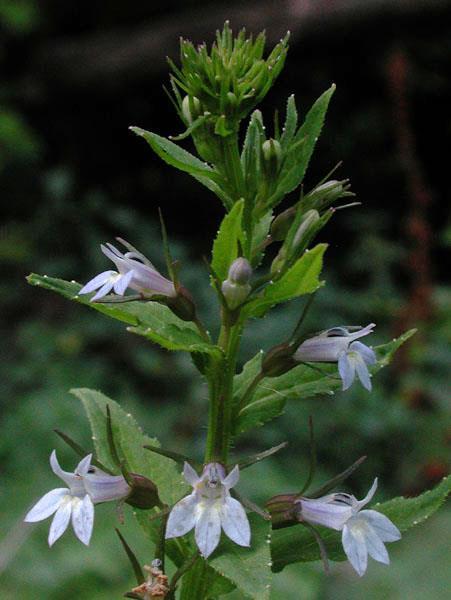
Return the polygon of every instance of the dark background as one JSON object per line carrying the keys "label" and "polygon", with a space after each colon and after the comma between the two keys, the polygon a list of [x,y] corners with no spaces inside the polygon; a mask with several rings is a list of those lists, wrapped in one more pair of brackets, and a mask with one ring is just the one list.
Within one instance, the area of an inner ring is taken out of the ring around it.
{"label": "dark background", "polygon": [[[5,598],[108,598],[127,589],[128,568],[119,548],[113,558],[101,548],[115,548],[106,508],[100,516],[92,546],[87,551],[68,535],[50,552],[45,547],[46,524],[39,525],[35,533],[19,524],[29,504],[56,483],[47,466],[48,455],[55,446],[69,467],[75,458],[59,445],[51,429],[58,427],[87,442],[90,434],[79,406],[66,394],[69,387],[98,387],[136,412],[148,431],[176,450],[202,455],[205,421],[205,391],[187,357],[161,351],[124,332],[121,326],[27,285],[24,278],[31,271],[83,282],[107,266],[97,246],[121,234],[160,266],[164,266],[156,217],[158,206],[163,209],[175,256],[183,261],[182,280],[196,292],[204,319],[214,327],[215,307],[202,263],[223,214],[219,201],[187,175],[175,172],[127,129],[134,124],[166,136],[183,130],[162,88],[168,81],[167,55],[177,59],[179,36],[208,42],[227,17],[235,29],[245,26],[252,32],[267,31],[269,49],[289,29],[292,35],[286,67],[261,107],[268,124],[277,108],[283,117],[287,97],[294,92],[301,115],[333,81],[338,86],[304,184],[309,190],[340,160],[345,161],[336,176],[349,177],[362,207],[339,213],[320,235],[330,243],[325,274],[328,283],[308,318],[312,331],[342,323],[378,323],[373,343],[381,342],[415,325],[420,331],[376,383],[371,396],[356,386],[348,394],[291,406],[282,419],[240,441],[236,452],[258,450],[287,438],[292,444],[284,456],[258,468],[266,489],[255,488],[257,480],[242,485],[257,500],[293,487],[293,472],[302,475],[307,465],[306,416],[314,414],[320,457],[320,477],[336,473],[365,452],[369,459],[349,483],[354,494],[363,494],[376,474],[383,480],[379,497],[416,493],[434,484],[447,472],[449,438],[444,421],[449,414],[448,379],[450,328],[448,273],[451,234],[449,166],[451,75],[451,6],[444,1],[336,1],[183,2],[67,2],[8,1],[0,3],[0,185],[3,215],[0,227],[0,307],[2,336],[0,450],[1,485],[0,566]],[[312,565],[291,567],[275,592],[289,598],[339,598],[380,597],[382,579],[389,598],[445,598],[446,584],[431,547],[440,548],[435,533],[450,523],[441,516],[393,548],[394,565],[388,570],[373,563],[365,583],[359,585],[344,566],[327,583]],[[243,350],[243,359],[283,338],[297,320],[298,304],[251,326]],[[416,565],[433,563],[434,575],[422,581]],[[148,548],[136,539],[145,563]]]}

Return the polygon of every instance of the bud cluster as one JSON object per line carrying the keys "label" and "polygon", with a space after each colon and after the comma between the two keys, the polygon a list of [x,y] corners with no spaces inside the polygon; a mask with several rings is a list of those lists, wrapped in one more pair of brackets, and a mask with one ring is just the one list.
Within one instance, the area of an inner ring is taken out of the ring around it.
{"label": "bud cluster", "polygon": [[222,32],[217,31],[216,40],[209,50],[205,43],[196,46],[188,40],[182,39],[180,56],[181,64],[179,69],[171,60],[173,90],[175,86],[188,96],[178,103],[185,122],[192,124],[196,117],[208,113],[216,134],[226,136],[237,130],[237,125],[264,97],[283,68],[287,50],[288,36],[281,40],[266,59],[263,56],[265,45],[265,34],[261,33],[254,39],[246,36],[246,32],[243,28],[235,38],[227,21]]}

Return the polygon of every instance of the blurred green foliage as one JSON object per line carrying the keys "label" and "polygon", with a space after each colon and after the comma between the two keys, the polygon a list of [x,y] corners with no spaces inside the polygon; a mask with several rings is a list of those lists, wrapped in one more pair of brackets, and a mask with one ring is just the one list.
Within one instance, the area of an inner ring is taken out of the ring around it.
{"label": "blurred green foliage", "polygon": [[[51,449],[57,448],[62,464],[69,469],[76,459],[51,430],[60,428],[85,445],[90,445],[88,424],[77,401],[66,392],[72,387],[99,388],[133,412],[148,434],[177,451],[202,457],[205,428],[205,387],[187,357],[163,351],[124,331],[123,327],[41,290],[27,287],[24,278],[30,270],[83,282],[106,266],[97,245],[119,233],[162,267],[160,234],[155,220],[156,206],[129,202],[124,191],[114,192],[105,185],[81,185],[79,172],[68,157],[49,160],[47,143],[21,108],[15,108],[15,82],[0,93],[0,181],[5,185],[7,210],[0,229],[0,258],[3,276],[0,282],[1,337],[4,351],[0,366],[0,471],[0,597],[23,600],[80,598],[98,600],[119,596],[132,585],[128,564],[110,525],[115,516],[113,506],[100,506],[92,543],[88,550],[67,534],[50,552],[46,544],[47,524],[28,527],[21,522],[27,508],[56,482],[47,464]],[[258,451],[287,439],[291,446],[282,455],[254,467],[251,477],[242,477],[241,490],[259,503],[272,494],[299,488],[308,467],[308,415],[313,414],[319,452],[318,482],[346,467],[363,453],[369,458],[348,483],[358,497],[377,473],[382,483],[377,500],[402,493],[416,493],[433,484],[446,472],[449,455],[445,426],[449,411],[448,390],[451,334],[450,289],[440,278],[431,289],[431,312],[427,320],[415,324],[420,330],[398,361],[377,378],[372,395],[356,386],[348,393],[288,406],[286,414],[267,428],[242,438],[235,453]],[[409,309],[408,285],[401,275],[408,251],[405,239],[393,234],[393,219],[400,215],[393,189],[394,205],[369,205],[336,216],[341,237],[330,249],[331,265],[325,275],[327,286],[319,293],[305,325],[308,332],[339,324],[378,323],[372,344],[381,343],[399,332],[398,318]],[[365,579],[358,581],[345,565],[335,566],[331,579],[325,580],[320,565],[291,566],[277,579],[273,598],[314,600],[372,598],[444,600],[449,592],[445,565],[450,516],[445,511],[389,548],[393,565],[388,569],[373,562]],[[183,285],[195,292],[200,312],[212,328],[216,308],[201,259],[198,228],[192,227],[185,239],[171,238],[172,254],[181,261]],[[251,324],[244,344],[242,361],[289,335],[299,313],[301,302]],[[0,22],[10,41],[33,33],[41,24],[36,2],[0,2]],[[345,155],[350,165],[360,149],[355,139],[364,138],[372,103],[355,115],[350,138],[336,140],[335,159]],[[150,552],[127,511],[125,533],[143,563],[150,560]],[[439,257],[449,243],[449,229],[435,235]],[[381,151],[377,172],[392,172]],[[79,153],[87,151],[89,141],[79,138]],[[151,168],[149,178],[165,178]],[[373,139],[380,130],[371,128]],[[330,223],[325,236],[336,226]],[[148,194],[147,179],[142,186]]]}

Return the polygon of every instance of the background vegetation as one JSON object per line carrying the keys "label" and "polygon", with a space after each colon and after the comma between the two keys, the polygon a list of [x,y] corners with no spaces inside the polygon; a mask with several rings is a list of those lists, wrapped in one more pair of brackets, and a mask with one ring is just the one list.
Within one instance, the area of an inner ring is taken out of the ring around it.
{"label": "background vegetation", "polygon": [[[303,0],[217,3],[195,0],[180,3],[71,2],[4,0],[0,4],[0,62],[3,76],[0,91],[0,178],[4,213],[0,228],[0,305],[3,357],[0,363],[0,509],[0,591],[3,599],[119,598],[130,585],[129,568],[111,528],[112,506],[99,507],[92,545],[87,550],[67,534],[50,552],[46,545],[46,526],[27,527],[20,522],[31,503],[57,483],[48,466],[49,452],[55,447],[68,468],[76,461],[51,431],[58,427],[89,445],[88,425],[77,401],[67,393],[72,386],[98,388],[132,410],[148,432],[176,450],[202,456],[205,390],[186,356],[167,353],[124,331],[121,326],[24,283],[29,270],[83,282],[106,266],[98,244],[121,234],[161,266],[163,260],[156,214],[159,205],[165,214],[175,256],[183,262],[182,282],[195,292],[205,318],[212,326],[215,308],[202,261],[221,217],[220,203],[189,178],[162,164],[141,141],[127,131],[130,124],[166,134],[179,132],[174,113],[161,87],[167,80],[165,54],[176,58],[178,35],[207,41],[227,17],[235,28],[245,25],[256,32],[266,26],[270,44],[291,28],[292,42],[286,68],[261,109],[269,116],[293,91],[304,110],[333,80],[338,84],[325,129],[306,179],[311,187],[342,158],[340,177],[349,176],[362,207],[342,212],[324,229],[323,238],[331,242],[326,273],[327,285],[315,301],[306,326],[313,331],[338,324],[377,322],[374,345],[414,325],[420,330],[385,373],[378,377],[371,396],[356,385],[347,393],[289,406],[286,414],[264,430],[243,438],[237,451],[257,451],[287,438],[291,446],[279,457],[254,468],[253,477],[244,477],[240,488],[259,502],[272,493],[298,488],[307,466],[307,416],[314,414],[321,468],[317,479],[342,469],[364,453],[369,458],[348,484],[356,496],[365,492],[375,474],[381,477],[380,499],[393,495],[417,493],[433,485],[447,472],[449,456],[449,398],[446,387],[450,356],[451,321],[446,257],[450,244],[448,148],[451,133],[450,104],[451,10],[442,1],[391,3],[353,2],[307,3]],[[392,566],[388,569],[373,562],[362,581],[341,564],[326,581],[319,565],[291,566],[278,579],[273,598],[318,600],[332,598],[444,599],[449,588],[445,565],[450,516],[444,511],[391,547]],[[296,320],[296,308],[282,308],[249,329],[242,359],[284,337]],[[133,543],[144,563],[150,556],[139,535]],[[135,523],[127,512],[127,537],[134,540]]]}

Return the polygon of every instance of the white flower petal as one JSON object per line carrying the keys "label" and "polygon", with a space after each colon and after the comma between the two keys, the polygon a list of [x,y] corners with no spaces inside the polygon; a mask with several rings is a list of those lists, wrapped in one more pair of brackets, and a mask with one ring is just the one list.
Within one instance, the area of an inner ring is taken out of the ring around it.
{"label": "white flower petal", "polygon": [[106,282],[90,300],[90,302],[94,302],[99,300],[105,296],[110,292],[114,285],[114,280],[111,280],[111,279]]}
{"label": "white flower petal", "polygon": [[375,323],[370,323],[370,324],[355,332],[350,333],[349,335],[349,339],[352,340],[356,340],[362,337],[364,337],[374,332],[373,331],[373,330],[376,325]]}
{"label": "white flower petal", "polygon": [[104,285],[109,279],[118,274],[114,271],[110,270],[109,271],[105,271],[99,274],[84,285],[79,292],[79,294],[86,294],[90,293]]}
{"label": "white flower petal", "polygon": [[346,523],[343,528],[342,537],[342,542],[343,548],[349,561],[360,577],[366,572],[368,553],[364,537],[360,531],[355,531]]}
{"label": "white flower petal", "polygon": [[353,361],[348,356],[347,352],[342,352],[338,359],[338,367],[339,373],[343,383],[343,391],[347,390],[352,384],[354,380],[355,376],[355,366]]}
{"label": "white flower petal", "polygon": [[353,341],[349,348],[351,351],[355,351],[360,354],[367,365],[374,365],[377,361],[375,353],[373,349],[358,341]]}
{"label": "white flower petal", "polygon": [[77,499],[78,501],[73,501],[72,516],[72,525],[76,536],[80,541],[86,545],[89,545],[92,533],[94,520],[94,506],[91,499],[87,493],[83,499]]}
{"label": "white flower petal", "polygon": [[75,473],[79,475],[83,476],[87,474],[91,466],[92,454],[89,454],[80,461],[75,470]]}
{"label": "white flower petal", "polygon": [[352,507],[344,504],[336,504],[327,500],[333,496],[325,496],[327,497],[316,499],[311,499],[303,498],[299,500],[301,507],[301,515],[302,519],[309,523],[322,525],[334,529],[338,531],[342,529],[344,525],[353,513]]}
{"label": "white flower petal", "polygon": [[361,500],[357,502],[356,507],[357,505],[357,510],[360,510],[371,501],[377,489],[378,484],[378,480],[377,476],[374,480],[372,485],[366,496]]}
{"label": "white flower petal", "polygon": [[187,533],[195,526],[197,518],[197,507],[199,502],[196,493],[193,493],[176,503],[169,515],[167,523],[165,536],[167,539],[181,536]]}
{"label": "white flower petal", "polygon": [[227,496],[221,507],[221,524],[224,531],[229,538],[240,546],[248,547],[250,544],[250,537],[251,535],[249,523],[245,510],[239,501],[229,496]]}
{"label": "white flower petal", "polygon": [[118,278],[114,285],[114,289],[115,293],[122,296],[125,292],[131,281],[134,275],[134,270],[133,272],[132,270],[127,273],[123,275]]}
{"label": "white flower petal", "polygon": [[187,462],[184,463],[183,474],[184,478],[186,482],[190,485],[194,487],[197,483],[199,483],[201,479],[191,465]]}
{"label": "white flower petal", "polygon": [[50,464],[53,472],[61,479],[71,488],[75,485],[79,485],[79,478],[73,473],[67,472],[63,470],[60,466],[55,452],[57,451],[53,450],[50,457]]}
{"label": "white flower petal", "polygon": [[223,479],[222,483],[227,490],[231,489],[232,488],[238,483],[240,475],[239,468],[237,464],[228,475]]}
{"label": "white flower petal", "polygon": [[129,270],[124,259],[124,255],[111,244],[107,243],[106,245],[101,244],[101,249],[102,253],[114,263],[120,274],[124,274]]}
{"label": "white flower petal", "polygon": [[221,529],[220,505],[216,502],[211,504],[207,504],[200,513],[200,515],[195,527],[195,537],[196,543],[203,557],[206,558],[215,550],[220,540]]}
{"label": "white flower petal", "polygon": [[94,504],[97,503],[121,499],[126,497],[130,494],[131,489],[125,480],[123,476],[113,476],[97,470],[92,474],[90,473],[85,476],[83,480],[86,491],[90,496]]}
{"label": "white flower petal", "polygon": [[401,534],[397,527],[391,522],[389,518],[375,510],[363,510],[358,515],[362,517],[369,523],[383,542],[393,542],[401,539]]}
{"label": "white flower petal", "polygon": [[368,553],[375,560],[384,564],[389,564],[390,562],[388,553],[382,541],[378,536],[376,532],[366,520],[362,519],[361,515],[359,514],[359,519],[364,521],[366,526],[364,532],[365,541]]}
{"label": "white flower petal", "polygon": [[371,392],[372,386],[369,372],[367,366],[361,355],[356,353],[353,357],[354,364],[359,378],[361,382],[365,389]]}
{"label": "white flower petal", "polygon": [[43,496],[30,510],[25,517],[24,522],[37,522],[46,519],[56,511],[60,505],[64,496],[69,494],[70,490],[67,488],[57,488],[52,490]]}
{"label": "white flower petal", "polygon": [[61,536],[66,530],[68,526],[70,519],[72,508],[72,499],[68,496],[60,505],[54,516],[50,529],[48,539],[49,546],[52,546]]}

